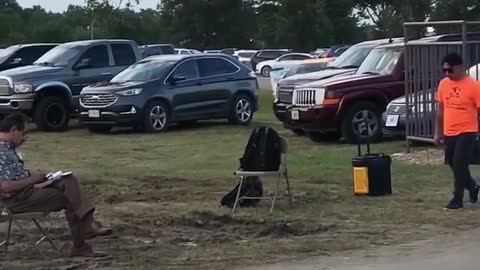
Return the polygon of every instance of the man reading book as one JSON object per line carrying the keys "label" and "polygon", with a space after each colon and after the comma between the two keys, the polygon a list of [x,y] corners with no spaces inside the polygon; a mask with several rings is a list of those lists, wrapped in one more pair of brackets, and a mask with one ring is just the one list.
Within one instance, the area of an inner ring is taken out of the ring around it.
{"label": "man reading book", "polygon": [[96,225],[93,214],[95,209],[89,200],[81,185],[73,175],[66,176],[50,185],[40,188],[33,187],[47,180],[45,173],[38,171],[29,171],[24,168],[23,160],[17,154],[16,149],[24,143],[26,139],[26,121],[22,114],[13,114],[6,117],[0,124],[0,195],[9,208],[14,213],[21,213],[65,210],[66,218],[70,228],[73,240],[73,246],[71,252],[71,256],[78,257],[91,257],[96,256],[91,246],[84,241],[99,236],[104,236],[110,234],[112,230],[101,229]]}

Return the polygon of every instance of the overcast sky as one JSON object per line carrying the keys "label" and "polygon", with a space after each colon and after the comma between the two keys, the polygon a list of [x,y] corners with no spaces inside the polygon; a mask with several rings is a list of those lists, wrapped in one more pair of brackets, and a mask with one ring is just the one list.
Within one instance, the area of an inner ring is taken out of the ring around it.
{"label": "overcast sky", "polygon": [[[86,0],[16,0],[20,5],[25,8],[31,7],[35,5],[39,5],[48,11],[61,12],[66,10],[70,4],[79,5],[84,5]],[[139,5],[135,9],[150,8],[155,8],[159,0],[141,0]],[[119,0],[114,0],[117,1]]]}

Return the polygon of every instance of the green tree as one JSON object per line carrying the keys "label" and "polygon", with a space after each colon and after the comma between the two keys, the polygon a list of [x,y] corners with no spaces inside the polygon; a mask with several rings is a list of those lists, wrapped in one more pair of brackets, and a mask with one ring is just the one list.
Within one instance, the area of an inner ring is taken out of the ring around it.
{"label": "green tree", "polygon": [[432,0],[355,0],[357,7],[359,10],[359,14],[363,19],[371,21],[377,28],[381,35],[390,37],[395,36],[401,36],[403,33],[403,22],[408,21],[425,21],[431,12],[432,4]]}
{"label": "green tree", "polygon": [[255,15],[251,1],[241,0],[162,0],[160,6],[160,10],[162,18],[162,24],[166,31],[166,36],[170,37],[170,42],[178,44],[182,46],[201,48],[220,48],[232,46],[244,47],[248,47],[252,38],[256,30],[255,23]]}
{"label": "green tree", "polygon": [[480,19],[480,0],[434,0],[434,6],[435,8],[431,17],[435,20],[471,20],[471,21]]}

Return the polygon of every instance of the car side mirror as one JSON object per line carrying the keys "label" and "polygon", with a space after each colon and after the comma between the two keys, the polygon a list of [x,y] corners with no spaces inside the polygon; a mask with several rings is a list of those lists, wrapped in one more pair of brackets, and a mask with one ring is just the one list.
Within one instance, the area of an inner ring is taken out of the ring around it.
{"label": "car side mirror", "polygon": [[170,85],[171,84],[174,84],[180,81],[182,81],[186,80],[186,77],[181,75],[172,75],[169,80]]}
{"label": "car side mirror", "polygon": [[84,58],[86,59],[82,59],[77,65],[75,65],[74,69],[77,70],[84,69],[90,67],[91,63],[91,59],[89,58]]}

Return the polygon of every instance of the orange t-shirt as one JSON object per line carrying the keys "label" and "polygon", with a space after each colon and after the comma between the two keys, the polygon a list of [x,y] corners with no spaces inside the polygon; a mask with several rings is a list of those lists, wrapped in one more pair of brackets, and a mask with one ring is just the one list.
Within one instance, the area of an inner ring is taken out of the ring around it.
{"label": "orange t-shirt", "polygon": [[459,81],[453,81],[448,78],[442,80],[439,85],[438,94],[437,98],[438,102],[443,104],[444,112],[444,136],[456,136],[463,133],[475,133],[479,131],[478,120],[478,108],[480,108],[480,83],[468,76],[464,79]]}

